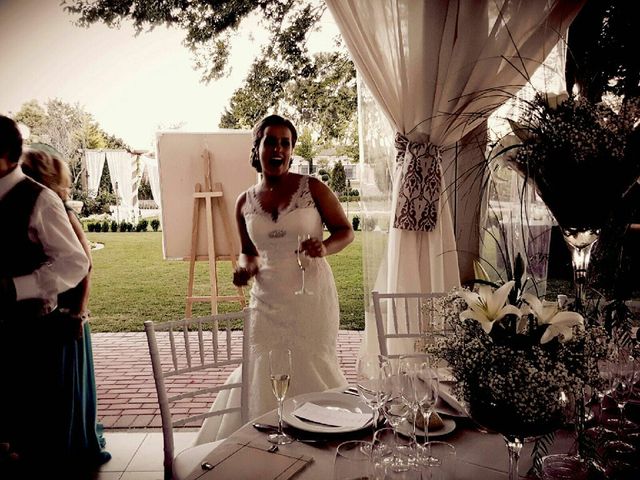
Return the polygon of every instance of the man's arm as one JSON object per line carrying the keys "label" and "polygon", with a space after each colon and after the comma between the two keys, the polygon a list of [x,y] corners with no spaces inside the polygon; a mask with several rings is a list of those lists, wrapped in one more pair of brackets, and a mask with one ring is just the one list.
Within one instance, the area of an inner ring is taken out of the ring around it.
{"label": "man's arm", "polygon": [[47,261],[35,271],[30,274],[14,278],[17,301],[33,298],[52,299],[56,298],[58,294],[76,286],[87,274],[89,270],[89,261],[77,237],[72,228],[62,202],[58,196],[50,190],[44,188],[37,200],[30,220],[29,233],[30,237],[42,245]]}

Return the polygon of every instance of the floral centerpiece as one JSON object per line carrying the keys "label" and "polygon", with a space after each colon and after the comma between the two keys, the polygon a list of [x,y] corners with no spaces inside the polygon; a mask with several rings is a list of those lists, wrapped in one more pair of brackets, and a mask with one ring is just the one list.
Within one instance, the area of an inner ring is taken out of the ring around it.
{"label": "floral centerpiece", "polygon": [[576,308],[580,310],[585,304],[585,285],[591,250],[607,220],[640,175],[640,130],[638,126],[640,115],[638,99],[622,102],[615,108],[604,102],[595,104],[582,97],[567,94],[551,95],[537,93],[531,101],[524,102],[524,110],[518,121],[510,120],[511,128],[521,142],[501,150],[498,154],[508,157],[508,162],[532,184],[559,224],[572,256],[576,289]]}
{"label": "floral centerpiece", "polygon": [[599,326],[586,328],[581,314],[565,310],[555,302],[545,302],[530,294],[522,292],[520,281],[512,280],[500,286],[481,285],[476,292],[463,289],[450,293],[447,298],[449,307],[446,315],[450,332],[431,352],[448,363],[456,380],[453,392],[469,406],[469,413],[478,423],[502,434],[507,442],[510,456],[510,478],[517,478],[517,460],[524,438],[550,433],[561,425],[571,398],[581,398],[585,386],[598,381],[597,359],[603,357],[604,352],[598,340],[601,334]]}

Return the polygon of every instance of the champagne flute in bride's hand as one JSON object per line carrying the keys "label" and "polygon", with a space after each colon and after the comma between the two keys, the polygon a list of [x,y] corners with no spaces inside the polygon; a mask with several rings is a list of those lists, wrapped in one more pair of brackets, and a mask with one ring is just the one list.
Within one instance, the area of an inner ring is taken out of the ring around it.
{"label": "champagne flute in bride's hand", "polygon": [[269,442],[280,445],[290,443],[294,440],[283,431],[283,422],[282,418],[283,412],[283,402],[289,387],[292,369],[291,356],[291,351],[287,349],[274,349],[269,352],[269,362],[270,378],[272,389],[278,403],[278,431],[269,435],[268,438]]}
{"label": "champagne flute in bride's hand", "polygon": [[305,272],[306,268],[310,265],[311,259],[306,253],[301,250],[302,242],[311,238],[310,234],[303,235],[297,235],[298,242],[298,246],[296,250],[296,254],[297,262],[302,274],[302,282],[301,289],[295,292],[296,295],[312,295],[312,292],[305,288]]}

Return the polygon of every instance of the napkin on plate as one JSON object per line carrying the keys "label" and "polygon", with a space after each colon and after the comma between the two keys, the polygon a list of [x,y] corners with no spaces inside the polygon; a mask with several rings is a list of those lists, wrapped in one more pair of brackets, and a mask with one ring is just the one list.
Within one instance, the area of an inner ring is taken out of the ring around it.
{"label": "napkin on plate", "polygon": [[444,388],[439,391],[439,395],[438,402],[436,405],[436,409],[441,413],[454,416],[468,416],[465,406],[461,403],[451,394]]}
{"label": "napkin on plate", "polygon": [[343,409],[329,408],[318,405],[311,402],[307,402],[292,412],[293,415],[300,419],[328,426],[339,427],[362,428],[370,422],[372,418],[372,414],[351,412]]}

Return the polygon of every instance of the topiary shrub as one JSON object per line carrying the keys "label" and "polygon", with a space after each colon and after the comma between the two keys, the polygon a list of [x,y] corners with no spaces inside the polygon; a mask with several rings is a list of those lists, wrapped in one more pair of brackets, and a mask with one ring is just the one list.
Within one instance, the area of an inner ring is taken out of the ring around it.
{"label": "topiary shrub", "polygon": [[110,226],[109,222],[105,221],[102,223],[101,230],[103,232],[109,232]]}
{"label": "topiary shrub", "polygon": [[152,219],[150,223],[151,227],[154,232],[157,232],[159,228],[160,224],[160,221],[157,219]]}
{"label": "topiary shrub", "polygon": [[359,216],[354,216],[352,219],[352,226],[354,231],[358,231],[360,223],[360,220]]}
{"label": "topiary shrub", "polygon": [[113,220],[110,225],[110,231],[113,232],[117,232],[118,228],[118,223],[114,220]]}
{"label": "topiary shrub", "polygon": [[138,232],[143,232],[147,230],[148,222],[146,219],[142,219],[140,220],[139,220],[135,228],[135,231]]}

